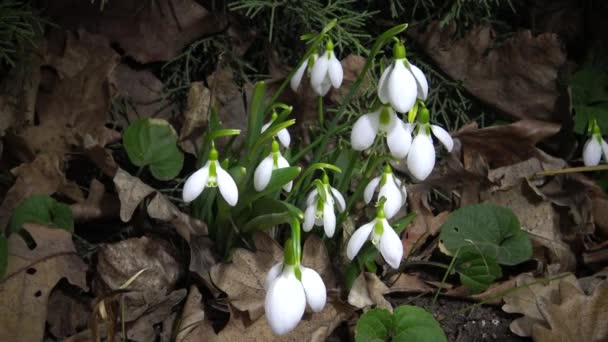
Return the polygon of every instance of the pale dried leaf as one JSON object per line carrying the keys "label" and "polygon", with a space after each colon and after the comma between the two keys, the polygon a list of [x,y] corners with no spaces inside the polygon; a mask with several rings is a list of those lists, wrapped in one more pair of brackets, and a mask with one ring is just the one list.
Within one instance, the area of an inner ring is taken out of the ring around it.
{"label": "pale dried leaf", "polygon": [[335,288],[337,283],[336,274],[333,270],[330,257],[323,241],[316,235],[311,235],[305,242],[302,251],[303,256],[302,259],[302,265],[314,269],[322,278],[327,289]]}
{"label": "pale dried leaf", "polygon": [[90,301],[83,298],[77,298],[77,294],[70,293],[67,290],[56,287],[51,294],[48,303],[48,308],[47,321],[49,328],[49,332],[56,338],[62,340],[79,332],[86,329],[88,322],[89,315],[91,314]]}
{"label": "pale dried leaf", "polygon": [[384,294],[387,294],[390,290],[375,274],[367,272],[363,272],[356,278],[348,295],[348,303],[358,308],[366,308],[375,305],[380,308],[384,308],[392,312],[392,305],[384,298]]}
{"label": "pale dried leaf", "polygon": [[420,277],[414,274],[400,273],[394,276],[394,279],[389,280],[390,287],[387,292],[387,294],[394,293],[429,293],[433,291]]}
{"label": "pale dried leaf", "polygon": [[170,223],[185,240],[189,242],[192,240],[192,236],[197,235],[207,235],[208,233],[206,224],[201,221],[190,216],[182,212],[170,201],[160,193],[156,193],[154,197],[147,206],[147,213],[151,218]]}
{"label": "pale dried leaf", "polygon": [[188,104],[187,111],[183,115],[183,122],[179,138],[180,146],[187,152],[196,155],[197,142],[207,127],[210,112],[211,98],[211,91],[204,86],[203,82],[194,82],[191,83],[188,95]]}
{"label": "pale dried leaf", "polygon": [[127,172],[119,168],[113,180],[121,203],[120,213],[120,217],[123,222],[126,222],[130,220],[135,210],[141,201],[155,191],[153,188],[142,182],[139,178],[132,176]]}
{"label": "pale dried leaf", "polygon": [[118,217],[119,215],[120,206],[115,195],[113,195],[106,193],[104,185],[96,179],[92,179],[87,200],[70,205],[70,206],[75,222],[86,222],[92,220],[103,218],[109,218]]}
{"label": "pale dried leaf", "polygon": [[187,289],[180,289],[167,294],[168,295],[162,294],[156,299],[152,301],[153,303],[136,321],[129,325],[127,335],[130,340],[141,342],[153,341],[156,340],[158,334],[154,326],[159,323],[167,323],[167,325],[163,324],[162,330],[172,332],[172,320],[165,322],[171,316],[174,309],[187,295]]}
{"label": "pale dried leaf", "polygon": [[65,230],[49,228],[36,224],[26,224],[25,228],[37,244],[36,248],[30,250],[24,241],[18,234],[14,234],[9,237],[8,246],[9,261],[6,276],[0,283],[0,308],[0,341],[42,341],[44,335],[48,301],[51,291],[62,278],[66,278],[69,282],[87,290],[86,275],[87,267],[77,254],[73,244],[71,234]]}
{"label": "pale dried leaf", "polygon": [[205,320],[205,313],[202,306],[202,300],[203,298],[200,292],[196,286],[191,286],[186,303],[185,303],[176,336],[176,342],[193,342],[200,341],[204,337],[206,333],[213,332],[210,321]]}

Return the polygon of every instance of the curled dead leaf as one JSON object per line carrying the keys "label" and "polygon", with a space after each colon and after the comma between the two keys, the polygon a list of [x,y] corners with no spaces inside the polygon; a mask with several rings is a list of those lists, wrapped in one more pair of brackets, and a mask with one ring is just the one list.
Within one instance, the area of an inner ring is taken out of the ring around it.
{"label": "curled dead leaf", "polygon": [[383,296],[390,291],[388,287],[375,274],[367,272],[363,272],[356,278],[348,295],[348,303],[355,307],[362,309],[374,305],[380,308],[386,309],[392,312],[393,309],[391,304]]}
{"label": "curled dead leaf", "polygon": [[179,137],[180,146],[187,152],[196,155],[196,143],[206,128],[209,119],[211,100],[211,91],[201,82],[195,82],[191,83],[188,95],[188,106],[186,112],[183,113],[183,122]]}

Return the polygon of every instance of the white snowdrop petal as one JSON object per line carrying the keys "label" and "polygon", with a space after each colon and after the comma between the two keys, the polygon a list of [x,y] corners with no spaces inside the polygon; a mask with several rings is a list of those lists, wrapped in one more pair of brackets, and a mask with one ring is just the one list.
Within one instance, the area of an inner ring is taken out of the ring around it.
{"label": "white snowdrop petal", "polygon": [[345,200],[342,194],[336,189],[330,186],[330,190],[334,198],[335,198],[337,207],[340,212],[344,212],[346,205]]}
{"label": "white snowdrop petal", "polygon": [[306,296],[306,300],[310,308],[315,312],[321,312],[326,304],[326,287],[322,279],[318,273],[313,269],[302,266],[300,267],[302,276],[301,279],[302,286],[304,289]]}
{"label": "white snowdrop petal", "polygon": [[403,255],[403,247],[401,239],[385,219],[384,222],[384,229],[378,245],[378,248],[386,262],[394,269],[398,269],[402,259]]}
{"label": "white snowdrop petal", "polygon": [[417,98],[422,100],[425,101],[428,95],[428,82],[426,77],[422,71],[417,67],[409,62],[409,68],[416,81],[417,85]]}
{"label": "white snowdrop petal", "polygon": [[254,187],[258,192],[264,190],[269,183],[272,175],[273,167],[273,159],[271,155],[261,160],[263,161],[259,164],[254,173]]}
{"label": "white snowdrop petal", "polygon": [[414,138],[409,152],[407,158],[407,165],[409,170],[415,178],[421,181],[427,178],[432,171],[435,163],[435,152],[431,137],[424,133],[420,133]]}
{"label": "white snowdrop petal", "polygon": [[606,161],[608,161],[608,143],[603,139],[602,138],[601,145],[601,146],[605,162]]}
{"label": "white snowdrop petal", "polygon": [[281,144],[285,147],[289,147],[291,140],[290,135],[287,129],[285,128],[283,129],[281,129],[277,134],[278,139]]}
{"label": "white snowdrop petal", "polygon": [[300,282],[295,276],[292,271],[289,273],[284,271],[270,286],[265,299],[265,311],[267,320],[273,332],[277,335],[283,335],[289,332],[295,328],[301,319],[305,311],[306,305],[306,295]]}
{"label": "white snowdrop petal", "polygon": [[390,152],[392,156],[396,158],[401,159],[405,158],[408,153],[411,146],[412,139],[411,135],[407,130],[403,122],[399,120],[393,127],[393,129],[388,133],[387,138],[387,144]]}
{"label": "white snowdrop petal", "polygon": [[272,123],[272,121],[269,122],[264,124],[261,129],[261,133],[263,133],[269,128]]}
{"label": "white snowdrop petal", "polygon": [[402,196],[402,206],[405,205],[407,198],[407,190],[405,184],[401,185],[399,185],[399,188],[401,192]]}
{"label": "white snowdrop petal", "polygon": [[586,166],[593,166],[598,165],[601,159],[602,153],[602,149],[600,145],[595,136],[591,136],[587,141],[584,146],[583,151],[583,161]]}
{"label": "white snowdrop petal", "polygon": [[316,60],[313,66],[311,73],[311,77],[310,81],[313,88],[318,87],[327,77],[328,70],[329,64],[328,52],[326,51],[321,57]]}
{"label": "white snowdrop petal", "polygon": [[343,79],[343,69],[340,61],[336,58],[335,53],[332,52],[329,62],[328,71],[332,86],[335,88],[339,88],[341,86]]}
{"label": "white snowdrop petal", "polygon": [[205,188],[209,175],[209,161],[204,166],[190,176],[185,183],[184,186],[182,195],[184,202],[190,202],[197,198],[201,194]]}
{"label": "white snowdrop petal", "polygon": [[336,217],[334,212],[333,209],[333,205],[328,204],[330,203],[325,203],[323,210],[323,224],[325,233],[328,238],[332,238],[335,232],[336,221]]}
{"label": "white snowdrop petal", "polygon": [[374,220],[366,224],[365,224],[356,230],[351,237],[347,245],[347,256],[350,260],[354,259],[364,244],[368,239],[377,220]]}
{"label": "white snowdrop petal", "polygon": [[386,104],[390,102],[389,98],[388,89],[388,83],[387,81],[390,76],[393,67],[393,63],[391,63],[384,71],[381,76],[378,85],[378,96],[380,100],[383,104]]}
{"label": "white snowdrop petal", "polygon": [[312,190],[307,197],[306,201],[306,205],[309,206],[316,202],[317,193],[317,189],[316,188]]}
{"label": "white snowdrop petal", "polygon": [[297,92],[303,78],[303,76],[307,68],[308,64],[308,60],[305,60],[302,64],[297,70],[294,74],[290,81],[290,85],[291,89],[295,92]]}
{"label": "white snowdrop petal", "polygon": [[322,97],[326,95],[329,91],[331,87],[331,82],[328,74],[326,74],[326,76],[320,84],[316,84],[312,85],[313,90],[314,90],[317,95]]}
{"label": "white snowdrop petal", "polygon": [[403,200],[402,194],[400,190],[392,179],[389,179],[384,186],[381,187],[378,197],[378,199],[385,197],[386,201],[384,205],[384,209],[387,219],[389,219],[396,215],[402,206]]}
{"label": "white snowdrop petal", "polygon": [[[288,162],[283,156],[279,154],[277,162],[278,166],[278,168],[286,168],[290,166]],[[290,192],[292,188],[293,182],[294,181],[291,181],[287,183],[282,187],[286,192]]]}
{"label": "white snowdrop petal", "polygon": [[217,183],[220,193],[226,202],[231,206],[235,206],[238,201],[238,189],[236,184],[230,174],[226,171],[216,162],[217,179]]}
{"label": "white snowdrop petal", "polygon": [[444,129],[441,127],[437,125],[431,125],[431,130],[433,134],[444,146],[448,152],[451,152],[453,148],[454,143],[452,138],[450,134]]}
{"label": "white snowdrop petal", "polygon": [[353,149],[358,151],[362,151],[367,149],[367,148],[371,147],[377,134],[379,125],[379,114],[376,112],[362,115],[354,124],[351,133],[351,144]]}
{"label": "white snowdrop petal", "polygon": [[265,291],[269,291],[268,290],[273,281],[282,273],[283,264],[284,263],[280,262],[271,267],[271,268],[268,272],[265,280],[264,287]]}
{"label": "white snowdrop petal", "polygon": [[388,96],[391,104],[394,109],[399,112],[404,113],[408,112],[413,106],[417,97],[417,84],[412,74],[404,65],[402,60],[400,60],[395,63],[391,74],[388,80]]}
{"label": "white snowdrop petal", "polygon": [[375,177],[367,184],[364,190],[364,200],[367,205],[372,199],[376,189],[380,183],[381,177]]}
{"label": "white snowdrop petal", "polygon": [[313,227],[315,223],[316,205],[316,203],[312,205],[308,205],[305,211],[304,216],[304,221],[302,227],[305,232],[309,232]]}

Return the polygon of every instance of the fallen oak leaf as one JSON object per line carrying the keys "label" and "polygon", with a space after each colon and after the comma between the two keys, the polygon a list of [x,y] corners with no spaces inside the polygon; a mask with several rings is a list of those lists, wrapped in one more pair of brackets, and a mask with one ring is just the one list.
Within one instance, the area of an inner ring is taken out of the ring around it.
{"label": "fallen oak leaf", "polygon": [[194,342],[204,340],[206,341],[205,336],[206,334],[213,333],[213,329],[209,320],[205,320],[205,313],[202,306],[202,295],[196,286],[191,286],[188,295],[178,327],[175,342]]}
{"label": "fallen oak leaf", "polygon": [[17,234],[13,234],[8,238],[9,256],[9,262],[6,277],[0,281],[0,293],[5,294],[0,297],[0,305],[3,309],[0,313],[0,341],[42,341],[44,335],[48,301],[51,291],[62,278],[67,278],[69,282],[82,288],[87,289],[86,275],[87,267],[77,254],[72,241],[72,235],[65,230],[49,228],[36,224],[25,224],[25,228],[36,243],[35,249],[30,249],[22,238]]}

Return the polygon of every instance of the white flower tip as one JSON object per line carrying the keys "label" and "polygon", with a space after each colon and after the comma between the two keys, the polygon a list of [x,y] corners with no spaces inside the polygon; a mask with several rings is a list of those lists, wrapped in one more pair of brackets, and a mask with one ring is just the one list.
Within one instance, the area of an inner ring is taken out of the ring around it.
{"label": "white flower tip", "polygon": [[402,242],[400,238],[389,224],[385,220],[384,225],[384,230],[379,243],[378,247],[383,257],[388,264],[394,269],[398,269],[400,264],[403,257],[403,246]]}
{"label": "white flower tip", "polygon": [[586,166],[594,166],[598,165],[601,159],[602,153],[602,148],[596,137],[592,135],[587,141],[584,146],[583,151],[583,161]]}
{"label": "white flower tip", "polygon": [[326,304],[326,288],[322,279],[318,273],[312,269],[301,266],[301,275],[302,273],[301,282],[303,287],[306,295],[306,300],[310,308],[315,312],[321,312]]}
{"label": "white flower tip", "polygon": [[394,64],[391,74],[387,81],[388,97],[393,108],[397,111],[403,113],[407,113],[412,108],[416,101],[418,92],[418,87],[413,75],[405,66],[401,60],[397,60]]}
{"label": "white flower tip", "polygon": [[373,143],[375,138],[378,131],[378,123],[377,118],[371,113],[363,115],[357,120],[353,126],[351,133],[351,144],[353,149],[358,151],[362,151],[370,147]]}
{"label": "white flower tip", "polygon": [[377,220],[373,220],[357,229],[353,234],[350,239],[347,245],[347,256],[350,260],[354,259],[364,244],[368,239]]}
{"label": "white flower tip", "polygon": [[194,173],[189,177],[184,185],[182,196],[184,202],[188,203],[196,199],[203,191],[206,185],[208,179],[209,171],[208,163],[200,169]]}
{"label": "white flower tip", "polygon": [[329,62],[328,71],[332,86],[335,88],[339,88],[341,85],[343,81],[343,69],[341,64],[339,60],[336,58],[335,53],[332,53],[332,55]]}
{"label": "white flower tip", "polygon": [[259,164],[254,173],[254,186],[255,190],[259,192],[264,190],[269,183],[272,175],[273,167],[273,160],[272,155],[262,160],[263,161]]}
{"label": "white flower tip", "polygon": [[300,282],[293,273],[287,274],[284,273],[278,276],[270,285],[265,300],[265,311],[267,320],[273,332],[277,335],[283,335],[293,330],[297,325],[303,316],[306,306],[306,295]]}
{"label": "white flower tip", "polygon": [[431,125],[431,130],[434,136],[438,138],[438,139],[444,146],[448,152],[451,152],[453,148],[454,144],[453,139],[447,131],[441,127],[437,125]]}
{"label": "white flower tip", "polygon": [[431,137],[423,133],[419,133],[414,139],[407,157],[407,167],[415,178],[422,181],[428,177],[432,171],[435,163],[435,152]]}
{"label": "white flower tip", "polygon": [[228,172],[221,168],[218,163],[216,170],[217,170],[217,183],[220,193],[226,202],[231,206],[235,206],[238,201],[238,190],[237,186],[235,182]]}

